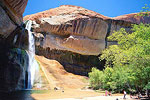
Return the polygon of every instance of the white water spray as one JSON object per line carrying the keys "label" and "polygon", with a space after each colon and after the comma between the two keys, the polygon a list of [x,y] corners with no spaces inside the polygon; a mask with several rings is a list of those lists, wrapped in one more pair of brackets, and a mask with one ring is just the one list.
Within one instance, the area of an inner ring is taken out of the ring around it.
{"label": "white water spray", "polygon": [[25,27],[28,31],[28,39],[29,37],[28,43],[29,41],[28,52],[27,50],[29,58],[28,74],[28,80],[27,89],[31,89],[33,86],[35,79],[36,73],[37,73],[39,69],[38,70],[39,66],[37,62],[34,57],[35,55],[35,46],[33,34],[32,35],[31,28],[32,22],[30,19],[28,22],[27,20],[26,27]]}

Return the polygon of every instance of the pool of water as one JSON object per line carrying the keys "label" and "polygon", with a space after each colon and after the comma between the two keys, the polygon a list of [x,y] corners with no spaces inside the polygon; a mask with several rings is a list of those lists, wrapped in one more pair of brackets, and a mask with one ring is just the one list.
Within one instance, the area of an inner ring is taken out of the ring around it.
{"label": "pool of water", "polygon": [[47,90],[26,90],[22,91],[18,91],[9,93],[4,93],[0,92],[0,100],[35,100],[32,96],[31,98],[31,94],[35,94],[33,93],[38,94],[42,94],[48,92]]}

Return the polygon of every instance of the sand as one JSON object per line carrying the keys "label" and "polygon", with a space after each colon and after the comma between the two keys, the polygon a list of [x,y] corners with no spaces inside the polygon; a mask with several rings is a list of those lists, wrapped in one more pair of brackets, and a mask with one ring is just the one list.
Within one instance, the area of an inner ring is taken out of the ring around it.
{"label": "sand", "polygon": [[130,97],[128,97],[125,99],[122,98],[124,97],[120,96],[97,96],[95,97],[87,97],[80,99],[72,98],[58,99],[49,99],[52,100],[116,100],[118,97],[118,100],[129,100],[133,100],[128,98]]}
{"label": "sand", "polygon": [[[47,89],[51,89],[50,91],[46,93],[42,93],[38,94],[34,93],[31,95],[35,100],[116,100],[117,97],[119,100],[123,99],[123,94],[116,94],[112,96],[104,96],[105,93],[99,93],[92,90],[84,89],[84,90],[82,89],[88,85],[88,80],[86,77],[75,75],[66,71],[65,70],[61,64],[57,61],[55,60],[51,60],[46,58],[42,56],[36,56],[35,58],[39,63],[42,70],[41,71],[42,76],[45,77],[45,83],[47,83],[47,86],[45,87],[51,87]],[[58,90],[54,90],[55,87],[61,88]],[[132,100],[128,98],[130,97],[128,95],[126,100]],[[85,81],[86,79],[87,81]],[[63,91],[65,92],[62,92]]]}
{"label": "sand", "polygon": [[41,74],[43,73],[43,76],[45,76],[45,78],[48,84],[46,85],[50,86],[51,89],[55,89],[53,88],[57,87],[65,89],[76,89],[86,87],[88,84],[88,79],[85,79],[88,77],[73,74],[66,71],[62,65],[57,61],[55,60],[51,60],[46,58],[42,56],[37,56],[35,57],[37,61],[38,61],[40,65],[40,69],[42,69]]}
{"label": "sand", "polygon": [[[36,100],[116,100],[117,97],[119,100],[123,100],[123,94],[114,94],[111,96],[104,96],[104,93],[99,93],[92,90],[85,90],[75,89],[73,90],[64,90],[64,92],[61,91],[63,90],[54,91],[48,92],[50,93],[38,94],[32,94],[32,97]],[[129,95],[127,95],[126,98],[126,100],[132,100],[134,99],[130,99]]]}

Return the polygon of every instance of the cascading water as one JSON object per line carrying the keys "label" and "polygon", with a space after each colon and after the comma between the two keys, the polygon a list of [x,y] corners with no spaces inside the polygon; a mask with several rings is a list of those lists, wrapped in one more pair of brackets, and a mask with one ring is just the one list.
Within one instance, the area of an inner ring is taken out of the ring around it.
{"label": "cascading water", "polygon": [[34,39],[33,35],[31,31],[32,21],[30,20],[26,22],[26,27],[25,27],[28,31],[28,35],[29,41],[28,39],[29,44],[27,54],[28,52],[29,60],[29,64],[27,72],[28,70],[27,80],[28,78],[27,83],[27,89],[31,89],[34,83],[36,74],[38,71],[39,66],[37,62],[34,57],[35,55],[35,46]]}

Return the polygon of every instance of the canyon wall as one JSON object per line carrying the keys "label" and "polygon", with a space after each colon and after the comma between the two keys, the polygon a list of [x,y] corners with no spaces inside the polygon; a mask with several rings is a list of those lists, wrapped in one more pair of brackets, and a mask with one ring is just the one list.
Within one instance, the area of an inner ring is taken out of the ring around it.
{"label": "canyon wall", "polygon": [[[110,45],[117,44],[117,41],[108,41],[107,38],[109,36],[115,31],[116,31],[123,27],[126,31],[130,32],[131,26],[133,24],[145,23],[150,23],[150,17],[147,16],[143,17],[135,17],[136,14],[130,14],[112,18],[107,17],[92,11],[80,7],[68,5],[64,5],[57,8],[52,9],[42,12],[24,17],[24,20],[32,20],[32,28],[34,33],[36,46],[36,54],[44,56],[50,59],[54,59],[60,62],[68,72],[71,72],[77,74],[83,75],[87,75],[89,71],[90,71],[92,67],[96,67],[103,70],[104,65],[104,61],[100,62],[98,57],[99,57],[102,51]],[[22,15],[25,9],[28,0],[0,0],[0,60],[1,58],[0,65],[0,91],[9,91],[20,90],[26,88],[25,83],[27,83],[26,78],[29,61],[28,55],[26,51],[28,48],[28,32],[24,28]]]}
{"label": "canyon wall", "polygon": [[[33,20],[33,31],[35,32],[35,36],[40,40],[35,42],[40,46],[44,48],[50,47],[48,48],[52,49],[65,50],[77,53],[84,55],[99,55],[103,49],[107,47],[107,45],[112,44],[110,43],[114,41],[107,41],[107,37],[113,33],[113,31],[117,31],[121,28],[125,28],[129,33],[132,24],[138,24],[141,22],[146,23],[150,23],[150,17],[146,17],[134,16],[137,14],[131,14],[119,16],[114,18],[110,18],[97,13],[83,8],[81,7],[68,5],[64,5],[57,8],[52,9],[42,12],[36,14],[30,15],[24,17],[24,20]],[[114,43],[116,43],[115,40]]]}
{"label": "canyon wall", "polygon": [[25,76],[27,72],[28,60],[28,55],[25,51],[28,45],[28,36],[27,32],[22,25],[23,19],[22,15],[25,9],[28,0],[0,0],[0,93],[1,91],[5,92],[4,91],[8,92],[9,91],[20,90],[25,88]]}
{"label": "canyon wall", "polygon": [[100,69],[104,69],[104,61],[100,63],[99,58],[98,58],[102,51],[110,45],[118,44],[117,43],[117,41],[108,41],[107,38],[109,36],[115,31],[119,30],[121,28],[125,28],[127,32],[132,32],[130,31],[132,24],[146,23],[150,23],[150,17],[146,16],[145,17],[135,16],[136,14],[137,13],[133,14],[124,15],[112,18],[104,16],[93,11],[85,9],[81,7],[68,5],[64,5],[59,7],[31,15],[24,16],[24,20],[30,20],[34,21],[32,26],[36,40],[36,54],[44,56],[50,59],[54,59],[60,62],[61,62],[64,66],[67,71],[72,72],[76,74],[85,75],[90,71],[92,67],[96,67]]}

